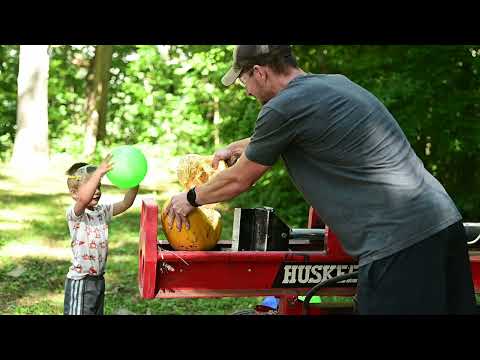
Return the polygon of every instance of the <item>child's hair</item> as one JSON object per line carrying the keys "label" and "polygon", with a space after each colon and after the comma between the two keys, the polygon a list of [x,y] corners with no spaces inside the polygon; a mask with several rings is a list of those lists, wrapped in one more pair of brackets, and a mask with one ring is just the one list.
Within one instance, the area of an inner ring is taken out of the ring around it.
{"label": "child's hair", "polygon": [[66,172],[66,175],[68,175],[67,184],[69,191],[74,191],[78,190],[79,185],[85,180],[95,171],[97,167],[83,162],[73,164]]}

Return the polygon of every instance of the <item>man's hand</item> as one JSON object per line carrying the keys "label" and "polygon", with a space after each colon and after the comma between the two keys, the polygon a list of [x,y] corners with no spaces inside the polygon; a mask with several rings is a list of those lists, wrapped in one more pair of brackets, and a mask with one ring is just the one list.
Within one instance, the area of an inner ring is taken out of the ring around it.
{"label": "man's hand", "polygon": [[218,150],[214,155],[212,162],[212,167],[215,169],[219,168],[218,167],[219,161],[224,160],[229,167],[235,164],[239,157],[239,155],[234,153],[233,151],[227,148],[223,148],[225,149]]}
{"label": "man's hand", "polygon": [[217,151],[214,155],[212,162],[212,168],[217,169],[220,160],[224,160],[228,167],[233,166],[241,156],[246,148],[250,142],[250,138],[244,138],[246,139],[239,140],[230,144],[225,148]]}
{"label": "man's hand", "polygon": [[171,230],[176,219],[178,231],[181,231],[183,222],[187,230],[191,227],[187,218],[188,214],[196,208],[191,206],[187,199],[187,192],[183,192],[176,195],[171,198],[170,202],[165,210],[164,214],[168,215],[168,225]]}

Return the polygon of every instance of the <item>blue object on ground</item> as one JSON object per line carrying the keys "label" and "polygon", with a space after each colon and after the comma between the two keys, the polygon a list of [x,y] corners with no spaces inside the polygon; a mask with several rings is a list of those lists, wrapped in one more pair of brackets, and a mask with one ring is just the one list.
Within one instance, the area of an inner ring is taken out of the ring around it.
{"label": "blue object on ground", "polygon": [[269,296],[263,299],[262,305],[268,307],[272,309],[277,310],[279,302],[279,299],[273,296]]}

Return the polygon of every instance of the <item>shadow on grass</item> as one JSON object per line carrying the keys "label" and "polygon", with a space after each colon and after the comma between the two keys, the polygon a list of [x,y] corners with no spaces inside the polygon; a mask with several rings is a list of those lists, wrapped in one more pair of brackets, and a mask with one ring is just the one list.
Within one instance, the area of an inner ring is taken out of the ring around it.
{"label": "shadow on grass", "polygon": [[[0,201],[4,204],[20,205],[33,204],[52,206],[58,205],[58,198],[61,196],[67,196],[67,194],[63,192],[56,193],[52,194],[29,194],[19,194],[0,189]],[[57,204],[54,203],[57,202]]]}
{"label": "shadow on grass", "polygon": [[[63,290],[65,278],[67,272],[70,265],[68,261],[62,260],[26,257],[28,258],[15,259],[15,262],[12,261],[0,267],[0,287],[2,290],[0,293],[0,313],[6,313],[7,309],[15,306],[20,299],[34,294],[57,293]],[[15,268],[19,266],[25,267],[25,272],[18,277],[13,277],[6,274]]]}
{"label": "shadow on grass", "polygon": [[12,215],[12,218],[4,217],[0,219],[0,227],[3,223],[5,228],[0,233],[0,248],[4,246],[11,241],[18,241],[27,240],[33,238],[44,238],[50,241],[64,241],[68,235],[68,230],[64,213],[64,203],[61,196],[65,194],[14,194],[0,189],[0,202],[4,211],[10,211],[19,215]]}

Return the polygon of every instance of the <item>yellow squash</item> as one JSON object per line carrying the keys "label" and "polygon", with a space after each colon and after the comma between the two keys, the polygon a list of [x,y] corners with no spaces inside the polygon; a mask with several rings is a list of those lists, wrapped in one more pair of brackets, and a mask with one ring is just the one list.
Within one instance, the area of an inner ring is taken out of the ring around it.
{"label": "yellow squash", "polygon": [[188,215],[188,219],[190,223],[190,230],[185,229],[185,224],[182,224],[182,228],[179,232],[175,223],[171,230],[168,225],[168,215],[163,213],[169,202],[165,202],[161,215],[161,219],[163,230],[166,235],[167,239],[174,250],[183,251],[204,251],[213,249],[220,238],[222,230],[222,221],[220,213],[214,209],[210,208],[197,208]]}
{"label": "yellow squash", "polygon": [[187,190],[194,186],[198,186],[204,184],[227,167],[223,160],[220,161],[217,169],[212,168],[211,164],[213,157],[211,156],[203,156],[195,154],[188,154],[180,159],[177,169],[177,176],[180,184]]}
{"label": "yellow squash", "polygon": [[[208,204],[193,210],[188,216],[190,227],[188,231],[183,224],[180,232],[175,225],[170,230],[168,226],[168,216],[162,212],[167,208],[168,203],[166,202],[162,210],[161,219],[164,233],[173,249],[187,251],[201,251],[213,249],[217,243],[221,235],[222,229],[222,221],[220,213],[215,210],[216,204]],[[177,175],[179,182],[185,190],[189,190],[192,186],[198,186],[204,184],[214,177],[227,167],[224,161],[220,161],[217,169],[212,169],[211,164],[213,157],[209,156],[202,156],[194,154],[187,154],[179,162],[177,169]]]}

